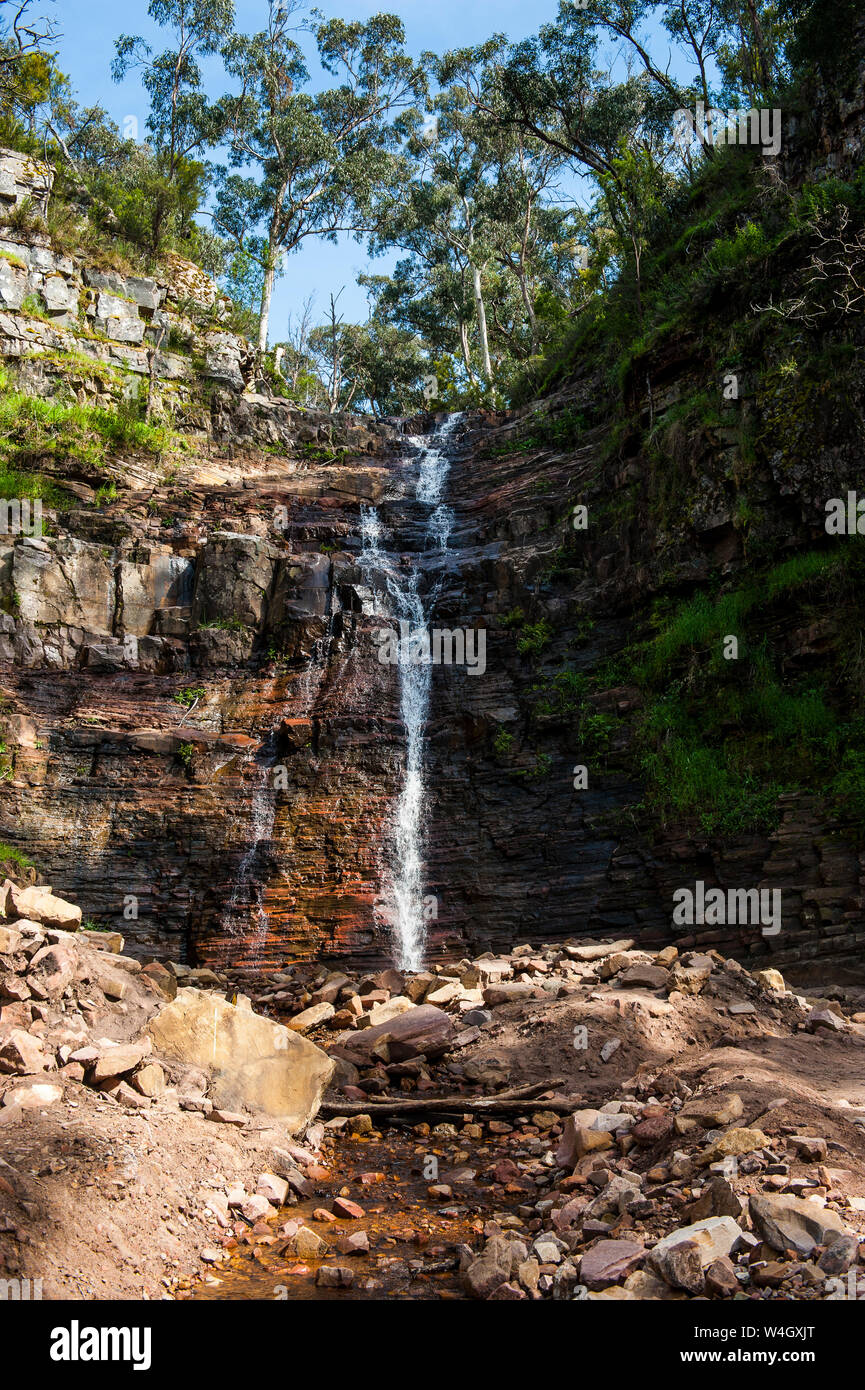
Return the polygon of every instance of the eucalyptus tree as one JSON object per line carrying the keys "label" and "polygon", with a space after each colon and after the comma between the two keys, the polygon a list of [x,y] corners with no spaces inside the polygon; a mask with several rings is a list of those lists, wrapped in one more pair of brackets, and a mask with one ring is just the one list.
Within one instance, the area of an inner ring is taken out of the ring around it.
{"label": "eucalyptus tree", "polygon": [[115,81],[121,81],[132,68],[140,68],[142,84],[150,97],[150,110],[146,123],[154,148],[164,156],[169,180],[176,176],[183,160],[191,157],[218,135],[215,109],[209,102],[202,88],[201,59],[218,51],[230,35],[234,17],[233,0],[150,0],[147,13],[159,26],[170,30],[172,44],[157,55],[141,36],[122,35],[116,40],[112,74]]}
{"label": "eucalyptus tree", "polygon": [[47,81],[52,64],[52,56],[49,47],[59,36],[59,27],[55,18],[36,4],[36,0],[0,0],[0,104],[13,111],[22,99],[26,102],[30,99],[29,90],[35,84],[40,90]]}
{"label": "eucalyptus tree", "polygon": [[284,257],[312,236],[334,239],[338,233],[368,231],[376,222],[378,197],[394,178],[395,113],[415,100],[418,75],[412,60],[404,53],[404,28],[396,16],[381,13],[364,22],[324,21],[314,28],[319,60],[326,71],[339,79],[337,85],[316,93],[302,90],[310,78],[303,53],[290,25],[291,6],[270,0],[267,29],[252,36],[234,35],[223,51],[227,69],[240,90],[220,103],[230,155],[219,183],[214,217],[218,228],[257,260],[263,270],[258,337],[260,351],[266,350],[273,286]]}
{"label": "eucalyptus tree", "polygon": [[171,35],[169,46],[157,54],[141,36],[122,34],[116,41],[111,76],[119,83],[131,69],[139,69],[143,85],[151,102],[146,124],[162,181],[155,180],[147,190],[152,209],[152,249],[158,249],[168,215],[179,206],[186,210],[191,197],[196,203],[203,190],[204,167],[192,159],[220,137],[218,108],[209,101],[202,87],[201,59],[216,53],[231,34],[234,16],[233,0],[149,0],[148,15]]}

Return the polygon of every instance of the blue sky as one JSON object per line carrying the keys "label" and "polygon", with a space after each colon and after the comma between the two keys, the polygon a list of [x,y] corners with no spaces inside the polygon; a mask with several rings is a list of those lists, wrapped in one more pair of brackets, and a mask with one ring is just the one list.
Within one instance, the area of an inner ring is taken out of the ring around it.
{"label": "blue sky", "polygon": [[[146,98],[133,72],[119,85],[109,75],[116,37],[122,32],[142,35],[156,47],[166,47],[166,36],[147,17],[147,0],[57,0],[55,11],[63,33],[58,45],[60,62],[84,104],[99,102],[120,125],[128,115],[138,117],[141,138],[145,138]],[[360,20],[380,11],[396,12],[404,22],[409,53],[416,55],[427,49],[439,52],[481,41],[498,31],[515,40],[535,32],[541,24],[556,17],[557,0],[423,0],[319,0],[318,7],[326,16]],[[358,272],[367,268],[383,274],[397,258],[382,257],[369,264],[364,245],[347,236],[335,245],[310,237],[290,259],[275,290],[271,323],[271,341],[284,337],[287,319],[314,290],[316,311],[323,316],[330,293],[344,288],[338,307],[348,320],[365,320],[367,309],[365,293],[355,284]],[[262,28],[266,11],[266,0],[236,0],[236,27],[250,33]],[[224,79],[218,59],[206,67],[206,85],[214,93],[222,89]]]}

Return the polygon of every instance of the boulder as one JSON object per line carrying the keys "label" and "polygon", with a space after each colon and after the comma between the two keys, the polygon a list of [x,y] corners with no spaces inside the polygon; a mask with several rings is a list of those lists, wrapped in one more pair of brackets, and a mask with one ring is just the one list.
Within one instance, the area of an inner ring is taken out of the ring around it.
{"label": "boulder", "polygon": [[80,925],[82,917],[81,908],[53,895],[48,888],[32,886],[25,888],[13,887],[10,894],[12,906],[17,917],[26,918],[44,925],[71,931],[77,930]]}
{"label": "boulder", "polygon": [[0,925],[0,954],[13,954],[18,950],[22,940],[21,933],[16,927]]}
{"label": "boulder", "polygon": [[370,1027],[387,1022],[416,1007],[410,999],[402,996],[397,996],[382,1003],[376,1004],[369,1012],[367,1016]]}
{"label": "boulder", "polygon": [[665,986],[669,973],[666,969],[652,964],[643,963],[630,966],[621,973],[617,981],[618,986],[624,988],[645,988],[651,990],[661,989]]}
{"label": "boulder", "polygon": [[39,1039],[23,1029],[14,1028],[0,1045],[0,1072],[19,1074],[35,1074],[45,1070],[48,1060]]}
{"label": "boulder", "polygon": [[743,1110],[743,1104],[740,1096],[732,1091],[715,1097],[698,1097],[687,1102],[680,1113],[683,1117],[696,1119],[700,1125],[708,1128],[725,1127],[741,1117]]}
{"label": "boulder", "polygon": [[482,994],[484,1003],[490,1007],[527,999],[533,997],[535,986],[528,982],[507,981],[496,984],[492,984],[483,989]]}
{"label": "boulder", "polygon": [[142,1095],[156,1100],[164,1094],[166,1087],[166,1080],[164,1071],[158,1063],[148,1063],[137,1071],[131,1079],[132,1084]]}
{"label": "boulder", "polygon": [[768,968],[758,971],[755,975],[755,981],[765,989],[774,993],[784,993],[786,989],[785,982],[783,976],[777,969],[772,968]]}
{"label": "boulder", "polygon": [[149,1037],[138,1042],[102,1048],[97,1059],[92,1066],[89,1079],[94,1086],[102,1082],[123,1076],[134,1070],[153,1047]]}
{"label": "boulder", "polygon": [[608,943],[593,943],[586,945],[579,945],[566,947],[566,952],[568,956],[581,962],[590,962],[601,960],[613,954],[624,952],[633,948],[635,942],[631,939],[624,939]]}
{"label": "boulder", "polygon": [[716,1261],[727,1256],[743,1233],[738,1223],[729,1216],[711,1218],[675,1230],[658,1242],[648,1257],[649,1266],[671,1285],[695,1294],[701,1292],[703,1287],[703,1271]]}
{"label": "boulder", "polygon": [[736,1156],[751,1152],[769,1145],[770,1141],[767,1135],[758,1129],[734,1128],[726,1131],[719,1139],[702,1151],[698,1158],[698,1164],[705,1166],[731,1156]]}
{"label": "boulder", "polygon": [[464,1287],[471,1297],[479,1299],[489,1298],[499,1286],[505,1283],[510,1277],[512,1261],[512,1244],[501,1237],[494,1236],[487,1243],[482,1253],[470,1263],[463,1276]]}
{"label": "boulder", "polygon": [[47,1083],[30,1083],[5,1092],[2,1099],[2,1106],[13,1109],[35,1109],[50,1105],[62,1099],[62,1088],[58,1085]]}
{"label": "boulder", "polygon": [[148,1030],[156,1049],[168,1058],[207,1071],[211,1078],[211,1093],[215,1108],[225,1111],[243,1107],[280,1118],[291,1132],[300,1131],[316,1114],[333,1071],[333,1062],[319,1047],[296,1033],[246,1010],[236,1008],[223,999],[184,987],[173,1002],[165,1006],[150,1024]]}
{"label": "boulder", "polygon": [[675,990],[687,995],[699,995],[710,978],[713,963],[710,957],[697,953],[690,953],[674,963],[668,975],[667,984],[670,992]]}
{"label": "boulder", "polygon": [[303,1010],[290,1019],[287,1026],[293,1031],[303,1033],[332,1018],[335,1012],[333,1003],[322,1001]]}
{"label": "boulder", "polygon": [[764,1194],[750,1196],[749,1209],[753,1225],[764,1241],[775,1250],[782,1252],[792,1249],[798,1256],[809,1257],[817,1245],[833,1245],[841,1236],[849,1234],[841,1218],[832,1209],[820,1207],[817,1202],[793,1196]]}
{"label": "boulder", "polygon": [[361,1057],[370,1055],[378,1043],[387,1040],[390,1061],[402,1061],[421,1055],[436,1057],[445,1051],[455,1032],[454,1022],[448,1014],[434,1006],[424,1004],[414,1007],[383,1023],[374,1025],[351,1037],[350,1050]]}
{"label": "boulder", "polygon": [[642,1244],[632,1240],[601,1239],[583,1255],[580,1265],[580,1280],[588,1289],[597,1290],[619,1282],[632,1273],[645,1258],[646,1252]]}
{"label": "boulder", "polygon": [[40,999],[57,998],[75,978],[78,964],[77,954],[73,949],[62,944],[44,946],[31,959],[27,974],[27,983],[33,995]]}

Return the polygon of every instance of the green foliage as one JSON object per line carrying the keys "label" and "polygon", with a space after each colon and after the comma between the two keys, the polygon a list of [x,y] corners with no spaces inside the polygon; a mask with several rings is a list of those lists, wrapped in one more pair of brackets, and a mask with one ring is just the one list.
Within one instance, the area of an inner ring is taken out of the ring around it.
{"label": "green foliage", "polygon": [[552,627],[547,620],[543,618],[533,623],[525,623],[522,628],[520,637],[517,642],[517,651],[522,655],[535,655],[540,653],[549,643],[554,635]]}
{"label": "green foliage", "polygon": [[525,622],[525,616],[522,607],[515,607],[506,614],[502,616],[501,621],[503,627],[520,626]]}
{"label": "green foliage", "polygon": [[18,848],[6,842],[0,842],[0,862],[15,864],[19,870],[25,870],[34,867],[34,861],[22,851]]}
{"label": "green foliage", "polygon": [[206,693],[205,688],[201,687],[188,687],[175,692],[172,698],[174,702],[188,709],[199,700],[204,697]]}
{"label": "green foliage", "polygon": [[584,414],[570,406],[554,414],[541,410],[534,411],[523,420],[511,439],[504,444],[491,446],[487,452],[492,456],[506,456],[548,446],[576,444],[587,426]]}
{"label": "green foliage", "polygon": [[176,751],[176,755],[178,759],[188,772],[191,768],[195,752],[195,745],[188,742],[183,742],[178,745]]}
{"label": "green foliage", "polygon": [[97,470],[102,467],[111,454],[131,449],[160,456],[176,439],[167,429],[146,423],[139,418],[135,407],[124,401],[115,409],[59,401],[25,394],[13,389],[6,374],[0,375],[0,466],[11,481],[0,486],[15,486],[18,478],[29,478],[24,491],[2,492],[4,496],[43,496],[48,500],[54,487],[53,501],[59,501],[61,495],[55,486],[19,467],[35,460],[51,460],[58,463],[69,459]]}
{"label": "green foliage", "polygon": [[540,780],[548,775],[552,768],[552,759],[550,755],[542,752],[536,754],[534,763],[527,768],[515,768],[511,770],[511,775],[516,778],[520,778],[530,781]]}
{"label": "green foliage", "polygon": [[719,644],[723,636],[741,632],[744,621],[755,608],[795,592],[835,573],[848,561],[844,554],[819,551],[799,553],[739,587],[714,597],[701,592],[682,605],[648,646],[639,667],[639,677],[650,680],[656,678],[687,648],[703,648],[712,643]]}
{"label": "green foliage", "polygon": [[[865,769],[861,683],[855,665],[845,660],[842,636],[838,651],[824,663],[822,680],[781,681],[764,630],[774,607],[803,606],[817,598],[844,611],[845,596],[857,592],[863,549],[855,540],[832,556],[817,551],[796,555],[713,600],[702,594],[657,619],[662,629],[649,644],[625,654],[634,680],[643,687],[646,701],[637,723],[636,735],[647,788],[647,806],[665,820],[696,820],[706,834],[736,834],[770,830],[778,823],[778,795],[795,790],[823,795],[828,813],[859,827],[865,825]],[[734,631],[743,643],[738,661],[720,659],[720,637]]]}
{"label": "green foliage", "polygon": [[514,743],[514,736],[500,725],[497,730],[493,743],[493,748],[497,757],[504,758],[510,753]]}
{"label": "green foliage", "polygon": [[[239,618],[234,617],[230,618],[222,618],[206,621],[199,622],[197,630],[241,631],[244,630],[244,624]],[[198,692],[203,695],[203,689]],[[185,701],[178,701],[181,703],[188,703]],[[175,695],[176,700],[179,698]]]}

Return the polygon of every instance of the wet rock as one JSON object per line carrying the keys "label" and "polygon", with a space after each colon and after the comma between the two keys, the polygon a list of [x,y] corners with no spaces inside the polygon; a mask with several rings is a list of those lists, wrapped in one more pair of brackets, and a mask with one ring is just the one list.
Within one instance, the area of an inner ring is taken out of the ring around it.
{"label": "wet rock", "polygon": [[303,1259],[324,1257],[330,1248],[325,1240],[307,1227],[301,1226],[291,1238],[289,1244],[290,1252]]}
{"label": "wet rock", "polygon": [[358,1204],[344,1197],[338,1197],[334,1199],[332,1208],[333,1214],[339,1218],[352,1220],[362,1218],[365,1214],[363,1208]]}

